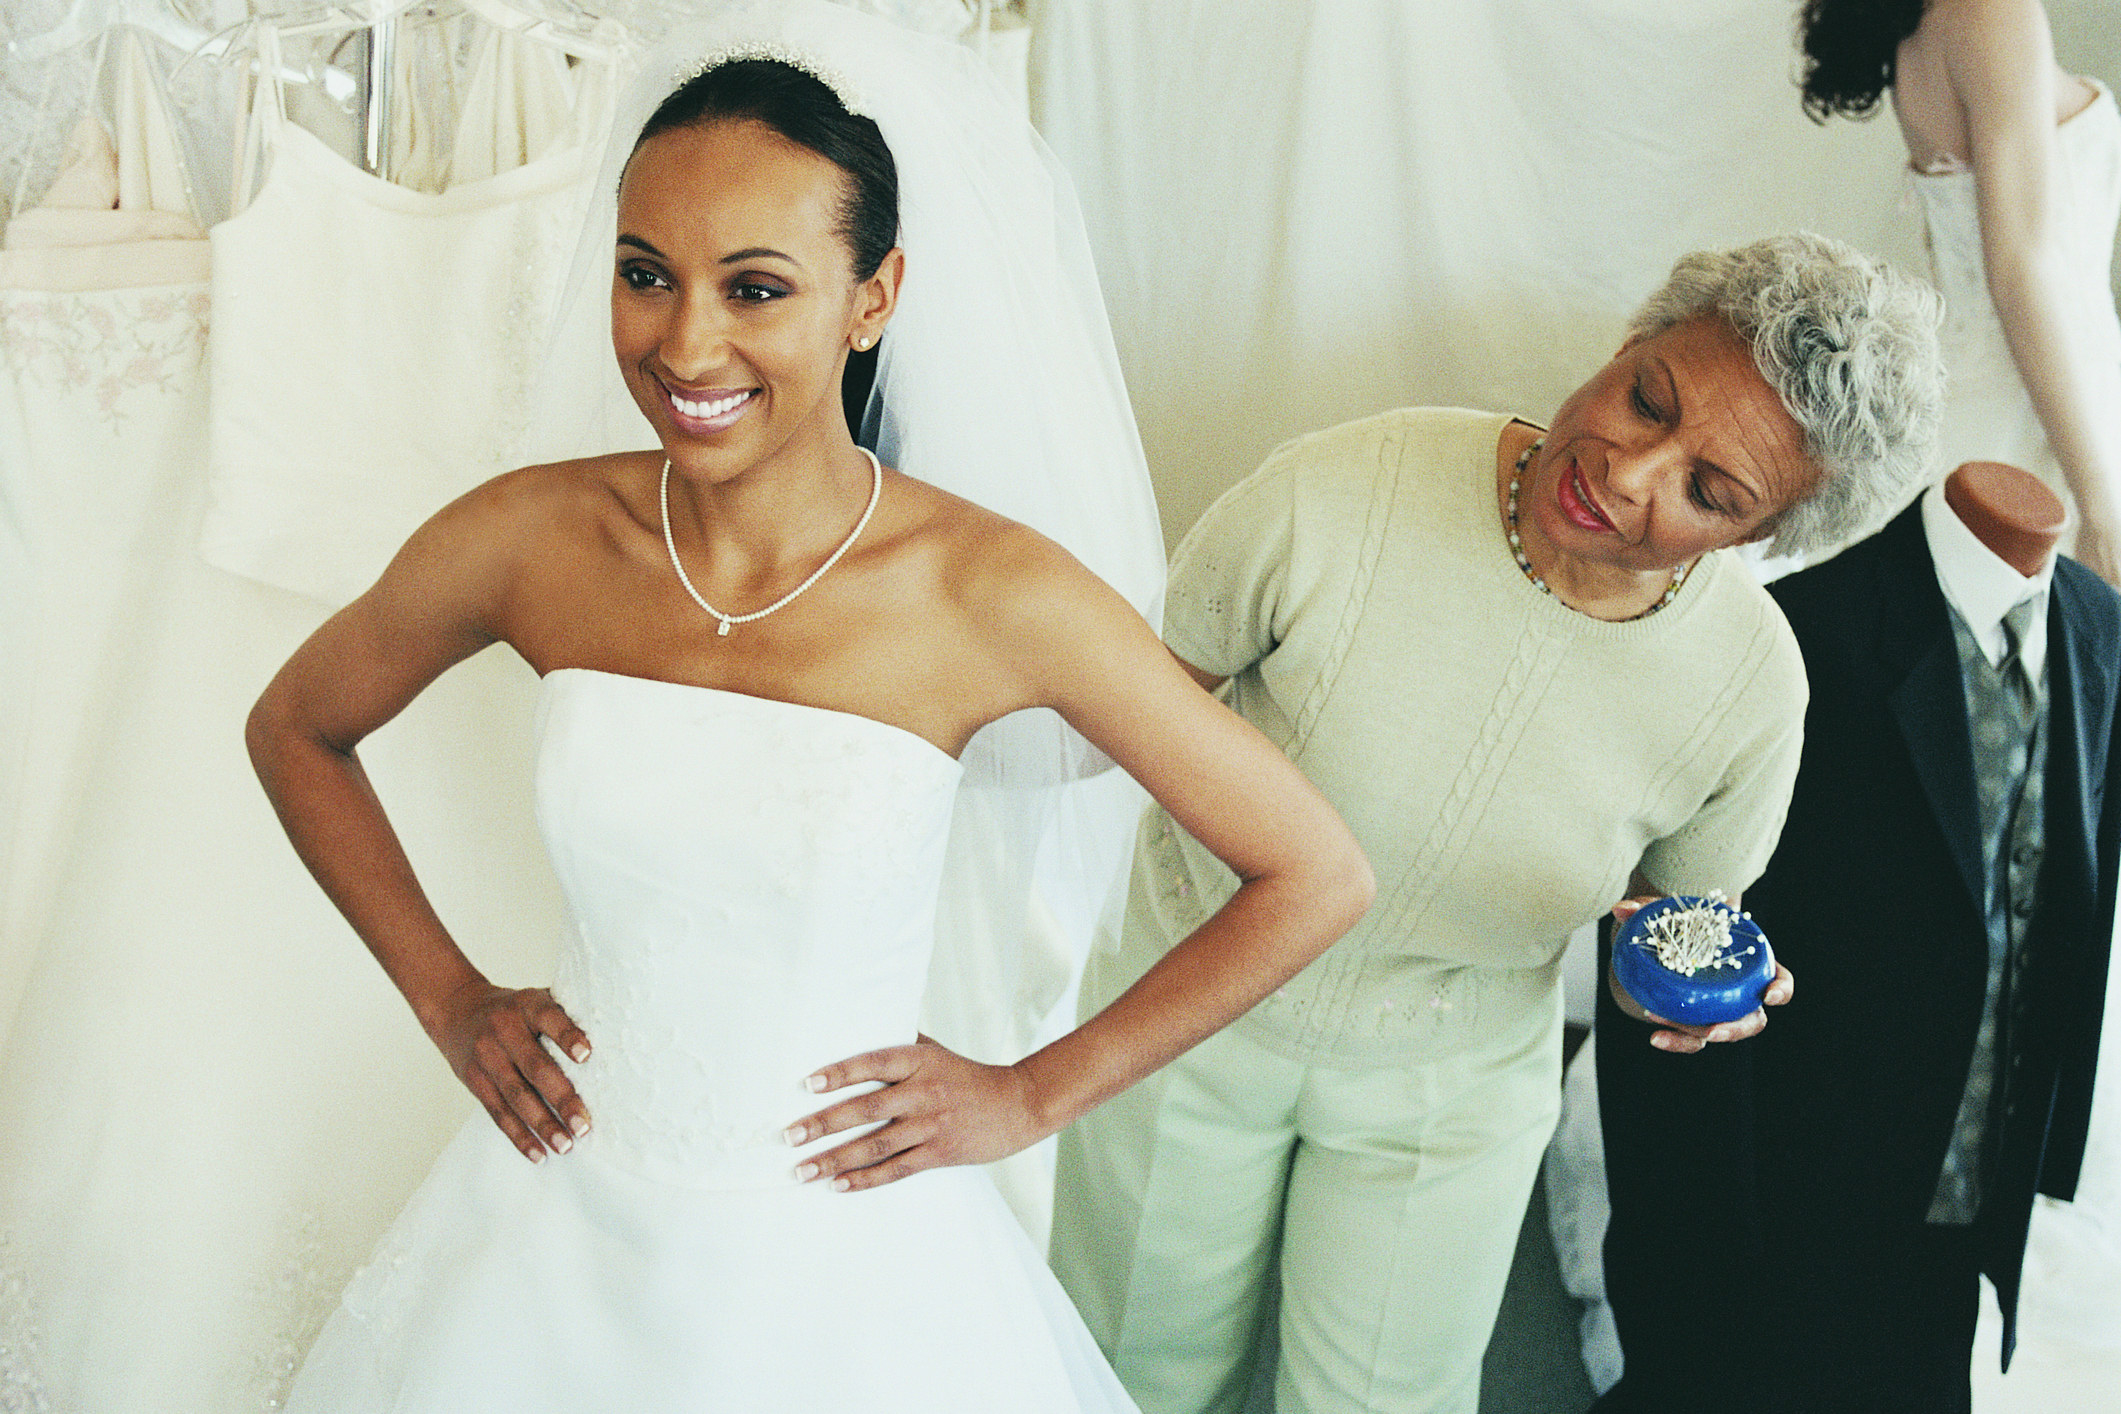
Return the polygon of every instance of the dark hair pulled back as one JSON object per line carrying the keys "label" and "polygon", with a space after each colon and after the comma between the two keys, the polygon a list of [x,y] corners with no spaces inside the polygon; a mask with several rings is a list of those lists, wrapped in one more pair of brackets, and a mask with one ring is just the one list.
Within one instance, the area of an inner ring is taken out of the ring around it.
{"label": "dark hair pulled back", "polygon": [[1884,92],[1894,82],[1897,46],[1919,27],[1927,0],[1805,0],[1799,20],[1800,42],[1806,65],[1801,84],[1803,110],[1817,123],[1836,115],[1865,119],[1877,110]]}
{"label": "dark hair pulled back", "polygon": [[836,232],[847,244],[856,280],[870,279],[898,240],[898,183],[895,162],[874,120],[850,113],[827,83],[789,64],[768,58],[744,58],[717,65],[686,82],[666,97],[644,125],[633,150],[666,131],[728,120],[752,120],[764,124],[782,137],[831,161],[847,177]]}

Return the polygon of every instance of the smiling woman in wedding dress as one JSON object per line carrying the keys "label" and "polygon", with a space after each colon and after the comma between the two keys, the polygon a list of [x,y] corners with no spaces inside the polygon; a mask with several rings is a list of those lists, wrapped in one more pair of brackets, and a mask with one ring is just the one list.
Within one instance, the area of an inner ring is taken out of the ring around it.
{"label": "smiling woman in wedding dress", "polygon": [[[294,844],[484,1109],[442,1158],[318,1341],[290,1409],[769,1408],[857,1399],[874,1411],[1131,1409],[978,1164],[1048,1136],[1232,1020],[1318,955],[1369,903],[1370,872],[1340,820],[1277,750],[1193,684],[1129,603],[1044,535],[884,464],[851,437],[839,400],[846,358],[885,337],[916,288],[942,308],[966,271],[925,265],[915,221],[932,174],[891,116],[904,73],[951,97],[919,42],[836,6],[793,4],[737,20],[647,123],[623,168],[610,279],[612,349],[659,447],[527,468],[482,485],[424,525],[377,583],[300,648],[258,702],[248,729],[255,764]],[[1081,1027],[1011,1065],[979,1064],[916,1034],[945,843],[968,744],[986,724],[1033,707],[1051,709],[1142,784],[1246,881],[1233,899],[1135,987]],[[483,976],[427,903],[354,749],[451,665],[500,641],[543,675],[537,782],[540,821],[575,918],[552,989],[513,989]],[[948,319],[909,328],[899,357],[948,359]],[[1125,397],[1093,377],[1082,400]],[[836,1105],[815,1093],[877,1083]],[[1123,472],[1085,463],[1085,484]]]}

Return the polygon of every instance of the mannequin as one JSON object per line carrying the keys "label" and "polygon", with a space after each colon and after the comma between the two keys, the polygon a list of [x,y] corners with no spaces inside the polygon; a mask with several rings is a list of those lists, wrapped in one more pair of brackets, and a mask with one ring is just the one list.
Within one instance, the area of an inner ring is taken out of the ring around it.
{"label": "mannequin", "polygon": [[2050,566],[2068,522],[2068,511],[2060,499],[2033,473],[1998,462],[1966,462],[1949,475],[1944,484],[1944,500],[1951,510],[1990,550],[2028,579],[2037,577]]}
{"label": "mannequin", "polygon": [[1611,1040],[1626,1033],[1617,1015],[1600,1024],[1597,1059],[1612,1219],[1605,1245],[1606,1279],[1626,1370],[1597,1410],[1943,1414],[1967,1410],[1981,1274],[1996,1286],[2005,1367],[2014,1349],[2020,1278],[2036,1199],[2072,1200],[2084,1158],[2112,931],[2121,812],[2121,596],[2057,548],[2068,521],[2060,500],[2032,473],[1996,463],[1967,463],[1870,539],[1770,586],[1803,651],[1811,687],[1800,771],[1780,843],[1744,902],[1804,985],[1756,1042],[1682,1064]]}

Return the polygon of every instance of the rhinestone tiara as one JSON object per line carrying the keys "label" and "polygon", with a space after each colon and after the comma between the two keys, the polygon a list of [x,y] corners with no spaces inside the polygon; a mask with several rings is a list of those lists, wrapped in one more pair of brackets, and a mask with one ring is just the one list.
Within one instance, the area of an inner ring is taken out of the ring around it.
{"label": "rhinestone tiara", "polygon": [[725,64],[748,60],[765,60],[779,62],[809,75],[828,86],[850,113],[860,116],[864,111],[859,90],[844,74],[819,62],[811,56],[780,44],[766,41],[740,41],[720,47],[688,63],[678,74],[673,89]]}

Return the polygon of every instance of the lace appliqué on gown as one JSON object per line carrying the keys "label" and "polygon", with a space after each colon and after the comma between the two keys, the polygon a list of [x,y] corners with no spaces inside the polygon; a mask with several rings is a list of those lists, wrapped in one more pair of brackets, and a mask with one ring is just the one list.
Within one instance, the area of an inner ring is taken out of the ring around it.
{"label": "lace appliqu\u00e9 on gown", "polygon": [[38,1321],[34,1294],[8,1237],[0,1233],[0,1414],[52,1414],[54,1409],[42,1371],[42,1332]]}
{"label": "lace appliqu\u00e9 on gown", "polygon": [[265,1326],[274,1333],[269,1343],[255,1354],[249,1384],[255,1409],[273,1414],[282,1409],[305,1354],[326,1321],[347,1278],[346,1270],[325,1261],[322,1223],[311,1215],[294,1224],[285,1239],[283,1256],[258,1281],[251,1298],[266,1316]]}
{"label": "lace appliqu\u00e9 on gown", "polygon": [[[672,1184],[712,1186],[726,1180],[735,1157],[771,1154],[790,1183],[795,1159],[773,1154],[790,1113],[755,1092],[730,1092],[722,1083],[731,1059],[671,1015],[668,998],[712,984],[700,974],[699,937],[756,935],[774,911],[797,910],[822,878],[842,892],[848,918],[890,917],[899,908],[903,878],[920,867],[934,801],[923,788],[935,763],[908,754],[904,742],[862,734],[819,736],[803,708],[776,704],[793,722],[771,713],[745,748],[771,760],[792,754],[803,762],[769,789],[727,804],[734,837],[746,841],[747,889],[692,899],[686,908],[691,927],[658,934],[625,951],[570,946],[563,951],[552,991],[597,1044],[592,1060],[579,1066],[557,1053],[590,1104],[598,1124],[584,1146],[632,1170]],[[757,1163],[741,1163],[746,1178],[763,1176]],[[648,692],[692,690],[655,683]],[[857,780],[875,784],[855,792],[846,784]]]}
{"label": "lace appliqu\u00e9 on gown", "polygon": [[71,294],[0,292],[0,357],[17,381],[86,401],[98,422],[115,431],[144,396],[152,402],[180,390],[180,382],[202,368],[209,315],[208,292],[195,288]]}

